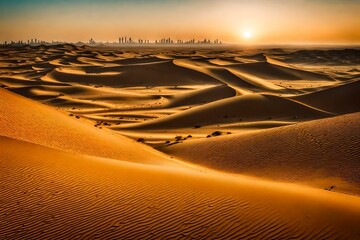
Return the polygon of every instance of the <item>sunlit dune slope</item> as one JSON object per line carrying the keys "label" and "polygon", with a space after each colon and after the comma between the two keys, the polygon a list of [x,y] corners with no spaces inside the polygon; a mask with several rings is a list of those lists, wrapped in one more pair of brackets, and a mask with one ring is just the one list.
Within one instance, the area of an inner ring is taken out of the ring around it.
{"label": "sunlit dune slope", "polygon": [[120,135],[115,134],[105,130],[99,130],[89,123],[84,123],[82,119],[78,119],[69,116],[64,113],[9,92],[0,88],[0,135],[41,145],[80,154],[111,158],[128,161],[147,163],[171,165],[176,164],[168,158],[143,144],[137,143]]}
{"label": "sunlit dune slope", "polygon": [[274,56],[283,62],[294,64],[303,64],[311,66],[317,65],[338,66],[346,66],[351,65],[355,66],[360,64],[359,53],[360,55],[360,49],[330,49],[326,50],[326,49],[322,50],[316,49],[302,49],[291,52],[280,52],[275,54]]}
{"label": "sunlit dune slope", "polygon": [[76,108],[93,108],[97,109],[102,108],[114,108],[120,106],[135,104],[154,101],[161,100],[161,96],[153,95],[147,95],[129,91],[125,91],[114,89],[109,89],[105,90],[102,88],[96,88],[88,86],[42,86],[40,82],[39,85],[20,87],[9,87],[6,89],[24,96],[39,101],[48,105],[69,109]]}
{"label": "sunlit dune slope", "polygon": [[331,116],[331,114],[324,112],[285,98],[271,95],[249,94],[250,95],[238,96],[225,99],[206,104],[155,120],[139,124],[124,126],[124,128],[143,129],[176,128],[190,127],[242,121],[258,121],[272,119],[292,120],[302,118],[319,118],[329,116]]}
{"label": "sunlit dune slope", "polygon": [[339,114],[349,113],[354,112],[360,111],[360,81],[354,81],[356,82],[346,83],[342,85],[333,87],[327,89],[312,93],[295,97],[293,99],[297,100],[318,108],[331,112]]}
{"label": "sunlit dune slope", "polygon": [[331,80],[331,78],[323,74],[311,72],[303,70],[292,68],[277,65],[266,62],[257,62],[255,63],[231,64],[226,67],[233,70],[242,72],[247,74],[254,75],[260,78],[270,80],[305,80],[303,79],[312,80]]}
{"label": "sunlit dune slope", "polygon": [[170,102],[164,107],[192,106],[190,105],[193,105],[202,104],[214,101],[231,97],[235,96],[237,94],[235,90],[232,88],[226,85],[218,85],[220,86],[216,86],[193,91],[181,94],[179,94],[175,95],[170,98]]}
{"label": "sunlit dune slope", "polygon": [[255,91],[267,91],[280,90],[283,88],[268,82],[267,82],[260,78],[252,77],[252,79],[248,78],[243,74],[230,68],[225,68],[225,66],[220,66],[222,67],[210,65],[207,61],[199,59],[193,60],[195,59],[178,59],[174,60],[174,64],[186,68],[191,69],[198,72],[203,73],[216,79],[225,84],[227,84],[240,92]]}
{"label": "sunlit dune slope", "polygon": [[171,239],[191,238],[200,239],[292,239],[358,239],[360,226],[360,203],[356,197],[292,185],[257,181],[241,177],[232,177],[221,174],[196,172],[192,170],[178,170],[93,157],[76,155],[0,136],[0,164],[2,173],[0,176],[1,226],[0,239]]}
{"label": "sunlit dune slope", "polygon": [[45,81],[33,80],[26,79],[22,78],[14,77],[0,77],[0,83],[5,84],[3,85],[14,87],[33,86],[40,86],[38,85],[45,86],[66,86],[69,84],[63,83],[57,83]]}
{"label": "sunlit dune slope", "polygon": [[207,139],[188,141],[161,149],[169,154],[197,164],[221,170],[284,181],[306,183],[324,188],[336,185],[336,191],[342,191],[360,194],[360,151],[359,147],[360,141],[360,112],[346,115],[287,126],[248,133],[215,137]]}
{"label": "sunlit dune slope", "polygon": [[[205,74],[175,65],[172,61],[167,61],[165,62],[158,62],[146,64],[121,66],[115,67],[109,67],[102,69],[97,69],[103,74],[89,74],[70,71],[66,68],[62,69],[56,68],[41,79],[50,81],[67,82],[108,86],[116,87],[125,86],[169,86],[207,84],[219,84],[219,81]],[[110,72],[112,74],[106,74],[106,72]]]}

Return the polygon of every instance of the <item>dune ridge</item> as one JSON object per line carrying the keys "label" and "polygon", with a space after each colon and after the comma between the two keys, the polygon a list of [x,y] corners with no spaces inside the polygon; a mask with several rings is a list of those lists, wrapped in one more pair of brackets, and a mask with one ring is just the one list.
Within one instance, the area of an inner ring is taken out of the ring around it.
{"label": "dune ridge", "polygon": [[[131,163],[71,154],[21,141],[0,137],[0,156],[2,169],[0,194],[3,208],[1,238],[96,238],[100,239],[119,238],[146,239],[169,238],[225,239],[234,238],[276,239],[283,238],[321,239],[328,238],[356,239],[359,233],[360,211],[360,204],[357,198],[319,190],[300,188],[279,184],[253,181],[245,179],[176,170],[168,171],[158,167],[148,167]],[[3,184],[10,181],[14,184]]]}
{"label": "dune ridge", "polygon": [[342,114],[356,112],[360,111],[360,107],[359,104],[353,104],[356,103],[360,103],[360,81],[359,80],[352,82],[343,84],[339,86],[336,86],[315,92],[299,96],[293,97],[293,99],[306,103],[310,105],[333,113]]}
{"label": "dune ridge", "polygon": [[[0,106],[1,110],[0,121],[0,125],[5,126],[0,129],[0,135],[37,144],[44,146],[67,151],[75,153],[117,159],[127,161],[144,162],[149,163],[170,165],[175,164],[170,158],[160,155],[152,149],[142,144],[137,143],[122,136],[106,131],[102,131],[89,124],[86,124],[65,114],[40,104],[11,93],[3,89],[0,89]],[[140,149],[146,153],[139,153]]]}
{"label": "dune ridge", "polygon": [[215,86],[203,89],[191,91],[191,92],[175,96],[171,98],[170,97],[170,102],[164,107],[169,107],[188,106],[202,104],[219,100],[231,97],[236,96],[237,92],[232,88],[226,85],[217,85],[219,86]]}
{"label": "dune ridge", "polygon": [[358,160],[360,156],[360,151],[358,147],[360,143],[360,113],[345,115],[286,126],[253,132],[191,141],[173,145],[160,150],[190,162],[216,169],[282,181],[304,183],[318,187],[324,188],[335,185],[337,191],[342,191],[360,195],[360,178],[358,174],[360,170],[360,164]]}
{"label": "dune ridge", "polygon": [[102,85],[115,87],[118,86],[161,86],[180,85],[205,84],[220,84],[217,80],[207,75],[185,68],[174,65],[172,61],[167,61],[165,62],[160,62],[138,65],[129,65],[125,67],[121,66],[114,68],[108,68],[116,73],[109,75],[103,75],[97,74],[93,75],[77,73],[73,73],[56,68],[41,79],[51,81],[70,82],[84,84]]}
{"label": "dune ridge", "polygon": [[226,67],[235,71],[239,71],[265,79],[272,80],[282,80],[280,79],[289,80],[299,80],[303,79],[322,80],[332,80],[328,76],[321,74],[293,68],[272,64],[268,62],[258,62],[254,63],[232,64]]}
{"label": "dune ridge", "polygon": [[248,95],[238,96],[220,100],[210,103],[162,118],[138,124],[124,126],[121,128],[134,129],[175,128],[201,126],[221,123],[225,123],[241,121],[264,120],[269,119],[282,119],[291,120],[301,118],[319,118],[327,116],[331,116],[332,115],[291,100],[271,95],[247,94]]}

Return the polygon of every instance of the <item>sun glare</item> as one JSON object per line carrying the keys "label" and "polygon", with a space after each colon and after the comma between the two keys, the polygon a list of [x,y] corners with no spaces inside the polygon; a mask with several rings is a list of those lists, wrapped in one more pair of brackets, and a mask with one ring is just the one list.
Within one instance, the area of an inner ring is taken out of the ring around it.
{"label": "sun glare", "polygon": [[244,31],[242,35],[244,37],[242,38],[249,39],[252,37],[252,33],[249,31]]}

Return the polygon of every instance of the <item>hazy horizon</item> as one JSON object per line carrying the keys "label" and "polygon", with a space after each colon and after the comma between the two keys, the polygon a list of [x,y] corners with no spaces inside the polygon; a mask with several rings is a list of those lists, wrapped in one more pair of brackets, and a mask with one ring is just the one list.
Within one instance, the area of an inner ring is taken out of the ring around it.
{"label": "hazy horizon", "polygon": [[360,25],[360,19],[357,15],[360,10],[360,1],[348,0],[344,1],[332,0],[328,1],[322,0],[311,1],[305,0],[278,1],[272,0],[241,1],[229,0],[220,1],[212,0],[167,0],[159,0],[151,1],[137,0],[133,1],[125,0],[116,1],[112,0],[98,1],[93,0],[87,1],[80,0],[72,1],[55,1],[49,2],[41,0],[29,1],[23,0],[0,1],[0,41],[24,40],[35,38],[47,41],[56,40],[60,41],[75,42],[79,41],[86,42],[91,38],[97,41],[108,41],[112,42],[123,36],[130,36],[134,39],[142,38],[152,40],[170,37],[176,39],[219,39],[225,43],[277,45],[288,44],[312,44],[317,45],[360,44],[360,32],[356,30]]}

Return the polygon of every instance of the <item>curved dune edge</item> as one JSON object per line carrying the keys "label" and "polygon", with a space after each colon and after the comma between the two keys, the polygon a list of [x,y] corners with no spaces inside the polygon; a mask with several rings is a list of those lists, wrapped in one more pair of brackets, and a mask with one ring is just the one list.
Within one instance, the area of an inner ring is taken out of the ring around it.
{"label": "curved dune edge", "polygon": [[198,90],[194,90],[190,92],[179,94],[171,97],[169,103],[164,106],[165,108],[184,106],[188,106],[207,103],[222,99],[225,99],[231,97],[236,96],[236,91],[232,88],[226,85],[216,85],[218,86],[213,86],[206,88]]}
{"label": "curved dune edge", "polygon": [[288,80],[301,80],[305,79],[318,80],[333,80],[326,75],[298,69],[278,65],[267,62],[242,63],[228,65],[227,68],[232,70],[237,71],[255,76],[262,79],[275,80],[287,79]]}
{"label": "curved dune edge", "polygon": [[141,144],[122,136],[105,130],[100,130],[89,124],[85,123],[81,120],[67,115],[50,107],[35,102],[0,88],[0,107],[1,111],[0,118],[0,136],[4,136],[37,144],[44,146],[74,153],[102,157],[148,164],[173,165],[182,166],[170,158],[143,144]]}
{"label": "curved dune edge", "polygon": [[0,238],[53,239],[94,238],[103,239],[143,239],[174,238],[219,239],[239,238],[276,239],[285,238],[322,239],[326,238],[357,239],[360,227],[360,203],[357,197],[350,196],[293,185],[258,181],[241,177],[235,177],[214,173],[203,173],[190,170],[166,170],[162,168],[87,156],[76,155],[0,136],[0,159],[2,167],[0,197],[2,204],[2,228]]}
{"label": "curved dune edge", "polygon": [[360,112],[336,117],[318,120],[287,126],[247,133],[216,137],[208,139],[194,140],[160,149],[164,152],[193,163],[216,169],[271,179],[289,182],[298,182],[317,187],[325,188],[335,186],[335,191],[345,192],[355,194],[360,194],[360,164],[358,160],[360,156],[359,146],[360,142]]}
{"label": "curved dune edge", "polygon": [[203,73],[216,79],[223,83],[228,85],[235,89],[239,92],[246,93],[250,91],[248,90],[255,91],[263,91],[282,90],[283,88],[275,85],[269,82],[264,81],[259,78],[254,79],[246,78],[245,75],[242,75],[237,72],[235,73],[231,69],[214,66],[210,65],[203,61],[198,60],[196,61],[188,59],[177,59],[173,61],[175,65],[196,71],[200,73]]}
{"label": "curved dune edge", "polygon": [[299,96],[293,97],[293,99],[297,100],[318,108],[322,109],[326,111],[342,114],[360,111],[360,104],[355,104],[360,102],[360,80],[352,82],[343,84],[339,86],[336,86],[315,92]]}
{"label": "curved dune edge", "polygon": [[240,121],[257,121],[269,119],[274,119],[291,120],[299,118],[306,118],[311,119],[331,116],[331,114],[322,111],[289,99],[271,95],[253,94],[248,94],[219,100],[186,110],[175,114],[151,121],[119,127],[124,129],[146,129],[179,128],[193,127],[197,125],[203,126],[207,125],[223,123],[228,123]]}
{"label": "curved dune edge", "polygon": [[150,101],[159,99],[159,96],[148,96],[135,93],[131,93],[120,91],[103,90],[98,88],[93,88],[86,86],[52,86],[32,85],[34,86],[14,87],[8,87],[7,90],[31,99],[37,100],[48,105],[64,108],[78,107],[79,108],[116,108],[118,104],[123,104],[125,100],[127,102]]}
{"label": "curved dune edge", "polygon": [[78,73],[71,72],[68,70],[63,70],[60,68],[56,68],[40,79],[52,82],[59,82],[64,83],[68,82],[82,84],[90,84],[116,87],[133,86],[154,86],[187,85],[212,84],[219,84],[220,82],[208,75],[186,68],[175,65],[172,61],[163,61],[159,62],[136,65],[115,66],[104,68],[96,68],[92,67],[86,71],[93,69],[99,73],[102,69],[102,73],[107,71],[116,72],[116,74],[109,75]]}

